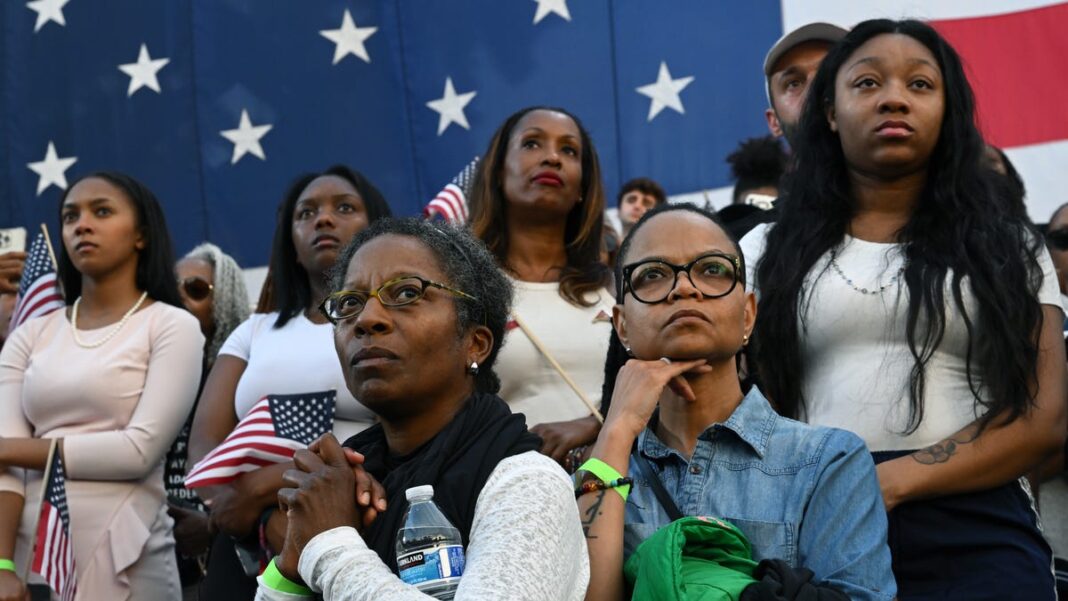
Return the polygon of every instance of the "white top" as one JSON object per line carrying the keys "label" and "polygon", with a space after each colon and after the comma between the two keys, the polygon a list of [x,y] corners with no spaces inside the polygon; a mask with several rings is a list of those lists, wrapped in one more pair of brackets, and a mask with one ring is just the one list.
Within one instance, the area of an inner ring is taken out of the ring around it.
{"label": "white top", "polygon": [[[533,451],[503,459],[492,472],[478,498],[465,559],[465,569],[455,594],[455,601],[485,600],[506,601],[581,601],[585,595],[589,579],[589,558],[571,483],[563,470],[550,459]],[[300,557],[298,570],[311,590],[321,593],[326,601],[425,601],[433,598],[402,582],[364,542],[352,527],[340,527],[319,534],[310,540]],[[298,601],[312,598],[270,590],[261,584],[256,595],[257,601]]]}
{"label": "white top", "polygon": [[[599,409],[605,362],[610,338],[613,297],[606,289],[597,293],[597,302],[591,307],[574,306],[559,295],[559,283],[535,283],[513,280],[515,291],[513,310],[549,351],[595,406]],[[591,412],[514,321],[510,319],[495,369],[503,384],[498,395],[506,401],[512,412],[525,414],[528,427],[547,422],[567,421],[588,416]]]}
{"label": "white top", "polygon": [[[927,365],[923,420],[913,433],[906,435],[909,408],[908,388],[914,360],[908,348],[907,333],[908,292],[902,277],[893,281],[882,294],[865,294],[853,289],[830,263],[830,252],[815,263],[805,282],[800,352],[807,362],[802,383],[807,422],[856,432],[872,451],[916,450],[936,443],[979,418],[966,376],[967,333],[963,319],[953,302],[947,304],[945,337]],[[892,279],[904,264],[903,245],[875,243],[846,236],[835,257],[839,268],[856,287],[877,290]],[[755,285],[755,266],[763,254],[768,224],[758,225],[740,241],[747,265],[747,283]],[[1060,294],[1053,264],[1047,250],[1038,256],[1044,277],[1038,294],[1039,302],[1060,307]],[[965,305],[974,320],[978,306],[966,279],[962,282]],[[945,294],[947,299],[953,299],[949,273]]]}
{"label": "white top", "polygon": [[374,424],[374,414],[355,399],[347,387],[334,344],[332,324],[314,324],[301,313],[291,319],[280,329],[273,328],[278,312],[263,314],[253,314],[233,331],[219,351],[219,355],[230,355],[245,361],[247,365],[239,381],[234,398],[235,413],[240,420],[259,400],[268,395],[309,393],[336,389],[336,409],[333,431],[340,442]]}

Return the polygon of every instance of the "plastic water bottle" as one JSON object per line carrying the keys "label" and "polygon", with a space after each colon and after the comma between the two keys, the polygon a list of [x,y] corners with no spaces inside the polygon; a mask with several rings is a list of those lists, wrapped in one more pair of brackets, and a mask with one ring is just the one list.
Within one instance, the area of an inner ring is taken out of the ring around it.
{"label": "plastic water bottle", "polygon": [[406,489],[406,495],[409,505],[404,517],[404,525],[398,532],[396,541],[397,564],[400,577],[404,582],[415,586],[423,593],[441,600],[452,600],[464,569],[465,557],[460,533],[448,520],[433,501],[434,490],[430,484]]}

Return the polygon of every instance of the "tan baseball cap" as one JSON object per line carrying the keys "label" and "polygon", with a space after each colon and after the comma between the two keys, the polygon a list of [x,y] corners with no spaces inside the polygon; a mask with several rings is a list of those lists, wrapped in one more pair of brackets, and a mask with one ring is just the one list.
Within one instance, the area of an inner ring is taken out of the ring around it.
{"label": "tan baseball cap", "polygon": [[773,67],[784,54],[799,44],[810,41],[825,41],[833,44],[840,41],[849,31],[837,25],[824,22],[815,22],[804,25],[785,34],[774,44],[768,52],[764,61],[764,72],[766,77],[771,77]]}

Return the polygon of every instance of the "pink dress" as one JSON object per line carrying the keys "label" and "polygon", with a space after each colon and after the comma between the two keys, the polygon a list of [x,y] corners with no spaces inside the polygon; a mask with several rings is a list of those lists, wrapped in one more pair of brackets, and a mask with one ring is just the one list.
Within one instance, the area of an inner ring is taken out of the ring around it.
{"label": "pink dress", "polygon": [[[158,301],[132,315],[117,335],[97,349],[76,345],[64,310],[25,323],[14,332],[0,352],[0,437],[63,438],[68,500],[79,600],[180,599],[181,594],[174,557],[173,523],[166,513],[162,461],[193,405],[199,382],[204,341],[197,320],[184,310]],[[0,469],[0,491],[12,491],[26,498],[14,557],[20,576],[31,557],[43,473],[36,470]],[[111,327],[79,332],[82,341],[92,342],[104,336]]]}

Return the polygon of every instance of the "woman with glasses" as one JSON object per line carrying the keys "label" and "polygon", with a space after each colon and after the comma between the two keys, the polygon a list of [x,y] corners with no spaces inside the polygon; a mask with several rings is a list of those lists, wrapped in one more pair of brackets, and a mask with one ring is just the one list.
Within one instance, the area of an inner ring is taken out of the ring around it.
{"label": "woman with glasses", "polygon": [[1066,429],[1066,369],[1057,280],[1040,237],[983,159],[985,145],[975,124],[974,98],[957,53],[931,26],[917,21],[872,20],[861,23],[830,50],[811,84],[794,146],[795,166],[783,187],[787,202],[777,225],[753,230],[742,243],[749,261],[758,263],[755,286],[760,297],[755,362],[762,387],[783,415],[857,432],[873,453],[890,524],[890,542],[901,599],[1054,599],[1051,550],[1041,534],[1030,489],[1023,477],[1063,447]]}
{"label": "woman with glasses", "polygon": [[[249,317],[249,299],[244,276],[236,261],[213,244],[205,243],[196,247],[178,262],[175,268],[178,279],[178,290],[185,308],[197,318],[205,340],[201,386],[212,367],[222,345],[236,327]],[[183,486],[187,468],[187,451],[193,413],[189,417],[167,455],[165,467],[165,486],[168,497],[168,512],[175,521],[174,532],[179,569],[183,590],[192,596],[203,574],[203,562],[211,542],[211,536],[206,509],[195,492]]]}
{"label": "woman with glasses", "polygon": [[750,541],[753,560],[779,560],[791,569],[810,569],[813,585],[832,589],[854,600],[890,600],[896,592],[886,542],[887,524],[872,461],[859,437],[841,430],[804,425],[778,416],[757,387],[742,391],[736,357],[747,344],[756,318],[756,298],[745,290],[744,263],[737,245],[714,215],[688,204],[655,208],[643,217],[622,244],[617,265],[617,300],[613,316],[615,333],[605,369],[606,421],[592,449],[592,458],[576,472],[576,493],[590,555],[591,577],[587,601],[622,599],[624,589],[635,585],[634,553],[654,532],[682,516],[721,517],[735,526]]}
{"label": "woman with glasses", "polygon": [[[162,208],[151,191],[128,175],[100,171],[78,180],[62,196],[58,215],[63,240],[58,249],[58,275],[69,307],[25,322],[15,330],[0,356],[0,600],[28,599],[21,580],[29,571],[35,546],[45,544],[38,532],[44,474],[53,448],[62,460],[70,550],[79,599],[146,599],[176,601],[182,598],[164,487],[164,455],[191,410],[200,378],[203,340],[195,319],[183,309],[175,281],[173,251]],[[40,575],[30,575],[31,582],[42,583]]]}
{"label": "woman with glasses", "polygon": [[490,249],[516,289],[514,310],[498,369],[502,382],[501,395],[515,412],[524,414],[532,430],[544,438],[543,452],[562,462],[569,451],[593,440],[600,425],[590,409],[600,404],[601,365],[610,331],[611,294],[606,290],[611,270],[600,260],[605,202],[598,159],[592,140],[577,117],[560,108],[529,107],[512,114],[495,133],[484,156],[471,195],[470,228]]}
{"label": "woman with glasses", "polygon": [[318,593],[328,601],[430,599],[397,577],[397,538],[407,507],[404,491],[415,486],[433,485],[435,503],[461,534],[466,558],[455,600],[582,600],[590,572],[569,478],[555,462],[537,452],[540,442],[496,394],[501,385],[494,369],[510,312],[512,288],[485,247],[465,231],[416,220],[381,220],[356,237],[338,262],[332,293],[321,307],[333,324],[335,348],[350,392],[378,417],[378,423],[340,445],[330,433],[294,457],[296,468],[284,474],[288,487],[277,496],[289,519],[284,549],[260,579],[260,599],[298,599]]}
{"label": "woman with glasses", "polygon": [[[390,215],[390,208],[376,187],[358,172],[339,164],[323,172],[303,175],[290,186],[279,207],[270,265],[273,311],[255,314],[236,329],[223,344],[200,397],[190,437],[188,464],[192,466],[223,441],[257,402],[269,395],[297,394],[336,390],[334,433],[345,438],[369,426],[375,417],[345,389],[343,375],[331,350],[331,326],[316,308],[329,291],[327,274],[353,236],[378,219]],[[210,509],[212,528],[220,532],[210,555],[208,571],[201,589],[203,599],[251,599],[255,590],[254,574],[259,569],[260,557],[278,549],[285,526],[285,515],[273,511],[286,463],[250,471],[228,484],[196,489]],[[242,541],[236,552],[231,539]]]}

